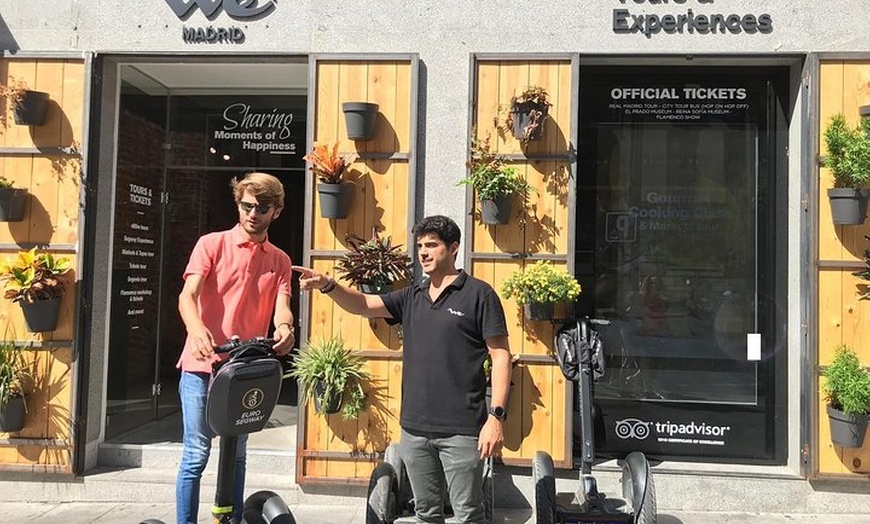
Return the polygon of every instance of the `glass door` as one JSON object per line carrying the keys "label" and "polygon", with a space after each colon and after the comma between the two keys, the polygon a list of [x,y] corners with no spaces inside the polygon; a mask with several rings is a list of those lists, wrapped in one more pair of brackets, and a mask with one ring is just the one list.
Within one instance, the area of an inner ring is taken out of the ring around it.
{"label": "glass door", "polygon": [[583,70],[581,85],[581,131],[577,215],[577,268],[586,268],[584,312],[609,322],[599,327],[607,355],[608,371],[596,386],[595,397],[602,418],[599,433],[602,451],[619,455],[634,450],[671,458],[775,460],[775,364],[773,319],[764,301],[771,297],[775,222],[767,209],[774,204],[770,188],[776,162],[775,73],[723,68],[589,68]]}

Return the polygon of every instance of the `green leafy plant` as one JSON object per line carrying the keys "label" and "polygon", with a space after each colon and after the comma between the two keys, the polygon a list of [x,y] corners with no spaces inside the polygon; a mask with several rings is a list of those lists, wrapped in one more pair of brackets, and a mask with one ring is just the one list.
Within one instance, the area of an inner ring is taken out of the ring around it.
{"label": "green leafy plant", "polygon": [[355,154],[340,155],[338,151],[338,142],[327,144],[315,144],[313,150],[302,158],[312,163],[309,169],[323,184],[337,184],[342,183],[344,177],[349,167],[356,158]]}
{"label": "green leafy plant", "polygon": [[823,370],[822,375],[825,379],[823,390],[826,396],[826,400],[830,406],[841,411],[846,414],[870,414],[870,374],[863,368],[856,352],[844,344],[837,348],[832,362]]}
{"label": "green leafy plant", "polygon": [[337,261],[336,270],[344,276],[340,278],[354,285],[369,285],[379,289],[397,282],[406,281],[412,279],[412,263],[409,254],[401,249],[401,244],[393,246],[390,236],[380,237],[377,231],[374,227],[371,238],[367,240],[355,234],[347,235],[346,240],[351,249]]}
{"label": "green leafy plant", "polygon": [[334,395],[341,395],[341,412],[344,419],[355,419],[362,413],[366,404],[366,394],[362,386],[363,382],[371,380],[371,376],[363,369],[364,361],[349,350],[340,335],[330,339],[311,341],[298,355],[294,356],[294,368],[289,375],[296,377],[305,401],[317,398],[321,406],[326,406]]}
{"label": "green leafy plant", "polygon": [[580,285],[576,279],[565,271],[557,268],[550,262],[541,260],[525,268],[513,272],[503,283],[502,292],[505,298],[515,298],[518,304],[556,302],[572,300],[578,296],[581,291]]}
{"label": "green leafy plant", "polygon": [[861,188],[867,186],[870,181],[870,119],[863,118],[858,126],[854,128],[849,128],[843,114],[836,114],[832,118],[824,134],[827,151],[825,165],[831,169],[834,179],[834,188]]}
{"label": "green leafy plant", "polygon": [[11,336],[8,328],[4,334],[4,339],[0,341],[0,409],[14,399],[25,395],[25,383],[30,376],[29,370],[23,359],[23,348],[15,343]]}
{"label": "green leafy plant", "polygon": [[14,184],[6,178],[4,176],[0,176],[0,189],[12,189],[14,188]]}
{"label": "green leafy plant", "polygon": [[469,170],[469,175],[457,183],[474,187],[479,200],[491,200],[501,196],[520,195],[526,201],[531,190],[524,178],[520,176],[516,168],[507,166],[505,161],[490,151],[490,136],[483,140],[472,138],[471,158],[467,161],[466,165]]}
{"label": "green leafy plant", "polygon": [[500,135],[504,137],[514,129],[514,120],[517,114],[525,114],[529,116],[529,122],[523,127],[520,142],[525,143],[539,135],[545,121],[549,116],[549,108],[553,105],[549,100],[549,94],[543,87],[535,85],[525,86],[519,95],[513,96],[507,109],[500,105],[495,125]]}
{"label": "green leafy plant", "polygon": [[31,302],[62,297],[66,290],[67,283],[64,275],[71,269],[69,257],[57,257],[50,253],[40,252],[35,247],[28,251],[23,251],[0,267],[0,278],[5,284],[5,290],[4,297],[15,302]]}

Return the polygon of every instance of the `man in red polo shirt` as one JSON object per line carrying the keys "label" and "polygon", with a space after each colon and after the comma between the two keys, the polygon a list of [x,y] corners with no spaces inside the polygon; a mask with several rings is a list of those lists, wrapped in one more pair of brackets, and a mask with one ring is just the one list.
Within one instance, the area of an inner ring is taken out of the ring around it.
{"label": "man in red polo shirt", "polygon": [[[281,182],[271,174],[248,173],[242,180],[233,179],[232,187],[239,214],[239,224],[230,230],[207,234],[201,237],[194,248],[184,274],[185,283],[179,298],[179,310],[187,331],[186,342],[177,365],[181,370],[179,388],[183,419],[183,453],[176,484],[176,507],[178,524],[196,523],[199,503],[200,480],[209,458],[213,434],[205,418],[206,399],[212,363],[225,355],[216,355],[213,348],[234,336],[244,339],[267,335],[271,320],[276,327],[273,335],[276,353],[281,355],[289,352],[295,340],[290,302],[291,262],[288,255],[268,241],[267,232],[270,225],[281,213],[284,202],[284,191]],[[243,503],[247,438],[241,435],[236,460],[236,482],[234,496],[234,522],[240,522]]]}

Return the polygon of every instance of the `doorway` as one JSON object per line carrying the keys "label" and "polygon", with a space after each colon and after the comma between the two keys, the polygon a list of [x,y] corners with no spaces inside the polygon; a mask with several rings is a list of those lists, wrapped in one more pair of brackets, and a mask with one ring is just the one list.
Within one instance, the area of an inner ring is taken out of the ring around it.
{"label": "doorway", "polygon": [[[181,432],[177,361],[187,333],[177,311],[177,297],[183,285],[182,276],[194,244],[202,234],[233,228],[238,218],[230,187],[231,179],[252,171],[263,171],[279,177],[285,188],[285,209],[269,230],[269,240],[296,261],[301,260],[304,204],[307,63],[178,63],[156,62],[121,65],[115,188],[107,390],[106,441],[129,443],[180,442]],[[295,425],[297,399],[295,383],[285,380],[280,401],[270,425]],[[298,322],[298,289],[294,289],[291,305]]]}
{"label": "doorway", "polygon": [[784,187],[789,77],[786,67],[587,67],[581,70],[580,136],[578,150],[576,267],[584,288],[581,312],[606,321],[600,328],[607,356],[607,372],[595,388],[599,416],[596,439],[603,453],[621,456],[634,449],[666,459],[759,463],[785,463],[785,404],[784,297],[778,268],[777,235],[787,227],[777,206],[778,187]]}

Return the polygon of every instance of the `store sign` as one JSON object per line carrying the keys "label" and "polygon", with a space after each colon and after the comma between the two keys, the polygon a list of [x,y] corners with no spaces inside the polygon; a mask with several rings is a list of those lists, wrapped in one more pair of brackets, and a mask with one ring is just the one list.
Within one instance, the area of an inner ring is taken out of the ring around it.
{"label": "store sign", "polygon": [[[613,9],[612,24],[613,32],[620,34],[642,34],[648,38],[661,33],[670,34],[768,34],[773,31],[773,17],[767,13],[757,15],[716,12],[710,13],[699,13],[690,8],[680,13],[639,13],[635,10],[624,8]],[[690,0],[618,0],[620,4],[634,4],[640,6],[656,6],[664,4],[687,4]],[[700,5],[713,4],[715,0],[693,0]]]}
{"label": "store sign", "polygon": [[[276,8],[276,0],[164,0],[179,18],[183,20],[190,16],[196,7],[209,20],[216,19],[221,9],[231,18],[235,20],[247,20],[267,16]],[[242,43],[245,39],[245,34],[242,28],[236,26],[218,27],[209,25],[196,27],[186,25],[182,29],[182,38],[187,43]]]}
{"label": "store sign", "polygon": [[745,87],[683,85],[679,86],[618,86],[610,88],[608,108],[613,116],[621,120],[657,122],[739,122],[744,120],[751,107],[749,100],[750,93]]}
{"label": "store sign", "polygon": [[294,113],[277,108],[265,109],[256,108],[244,101],[227,105],[223,110],[218,124],[211,132],[212,138],[215,144],[222,144],[225,149],[229,146],[243,151],[293,155],[297,153],[293,125],[294,119]]}

